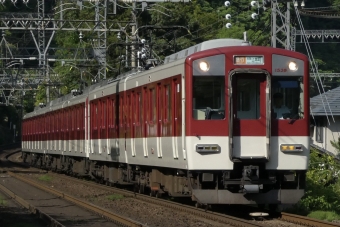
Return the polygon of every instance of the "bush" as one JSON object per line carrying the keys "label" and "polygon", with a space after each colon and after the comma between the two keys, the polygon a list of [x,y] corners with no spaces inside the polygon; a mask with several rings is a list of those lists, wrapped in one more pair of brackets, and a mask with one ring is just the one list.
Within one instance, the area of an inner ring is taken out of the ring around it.
{"label": "bush", "polygon": [[307,213],[311,214],[316,212],[320,213],[319,210],[340,213],[340,184],[338,178],[340,170],[340,166],[338,162],[332,157],[328,155],[321,155],[316,151],[312,148],[310,158],[309,169],[307,173],[306,186],[306,191],[304,196],[295,207],[295,211],[299,213]]}

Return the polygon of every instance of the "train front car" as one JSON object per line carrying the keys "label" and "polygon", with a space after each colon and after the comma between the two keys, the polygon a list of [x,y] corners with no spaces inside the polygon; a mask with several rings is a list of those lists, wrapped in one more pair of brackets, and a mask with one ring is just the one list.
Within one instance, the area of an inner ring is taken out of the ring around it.
{"label": "train front car", "polygon": [[309,78],[308,59],[305,55],[286,50],[266,47],[246,46],[231,47],[207,49],[193,54],[186,59],[185,80],[186,94],[186,117],[186,143],[188,162],[188,168],[191,178],[192,198],[199,203],[207,204],[294,204],[304,195],[305,179],[308,163],[309,153]]}

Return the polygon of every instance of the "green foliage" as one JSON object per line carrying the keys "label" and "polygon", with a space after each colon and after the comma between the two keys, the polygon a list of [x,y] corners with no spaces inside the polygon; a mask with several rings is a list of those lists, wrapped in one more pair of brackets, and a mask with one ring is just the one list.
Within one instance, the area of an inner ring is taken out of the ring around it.
{"label": "green foliage", "polygon": [[340,171],[340,166],[338,162],[334,160],[332,156],[326,155],[321,155],[312,148],[310,158],[310,162],[309,169],[307,173],[306,186],[306,191],[305,195],[301,200],[296,206],[297,210],[302,213],[305,212],[310,213],[310,212],[319,210],[340,212],[340,184],[338,178]]}
{"label": "green foliage", "polygon": [[6,206],[7,204],[7,203],[4,199],[4,198],[0,196],[0,206]]}
{"label": "green foliage", "polygon": [[309,214],[308,213],[308,217],[317,219],[322,220],[331,221],[336,220],[340,220],[340,215],[334,212],[322,211],[314,211]]}
{"label": "green foliage", "polygon": [[[247,31],[248,40],[254,45],[269,46],[271,42],[271,8],[252,8],[247,0],[232,0],[230,7],[224,7],[224,1],[218,0],[193,0],[189,3],[160,3],[154,4],[148,3],[147,10],[141,11],[141,3],[137,3],[137,18],[138,29],[136,34],[139,39],[146,39],[153,52],[162,59],[166,56],[193,45],[210,39],[221,38],[243,38],[243,32]],[[94,57],[93,48],[98,38],[98,33],[90,31],[82,32],[82,39],[78,31],[57,31],[50,46],[60,47],[56,52],[56,57],[60,59],[84,59],[84,61],[62,63],[57,62],[50,65],[58,76],[58,81],[63,85],[57,89],[50,87],[51,100],[61,95],[69,93],[72,89],[79,89],[82,84],[90,85],[100,66]],[[126,48],[124,44],[126,40],[131,41],[131,24],[132,20],[131,5],[122,3],[118,6],[116,15],[108,14],[108,21],[118,21],[113,27],[122,30],[119,39],[116,32],[107,32],[107,78],[115,77],[121,73],[130,70],[128,66],[120,56],[125,55]],[[45,2],[45,12],[54,12],[55,19],[72,20],[89,20],[79,26],[95,27],[95,22],[88,22],[95,19],[95,3],[87,1],[82,1],[83,6],[81,11],[75,0],[63,0],[63,9],[59,8],[61,0]],[[311,47],[320,72],[340,72],[340,65],[336,59],[340,59],[339,43],[325,44],[312,43]],[[338,21],[330,19],[307,17],[302,16],[303,24],[305,29],[336,29]],[[36,12],[36,1],[30,1],[27,8],[19,0],[16,8],[10,1],[6,1],[0,8],[0,12],[23,12],[27,11]],[[340,4],[340,0],[330,0],[324,1],[308,0],[307,7],[322,7]],[[46,86],[42,83],[35,95],[35,105],[46,102]],[[335,79],[326,79],[322,82],[328,90],[338,86],[339,81]],[[300,30],[293,7],[291,7],[292,26]],[[33,97],[25,95],[24,107],[26,111],[32,110],[32,102],[25,100]],[[297,43],[296,48],[298,52],[306,53],[306,48],[304,44]],[[319,92],[313,83],[311,91],[311,96],[317,95]],[[6,30],[6,37],[13,37],[18,35]],[[250,17],[253,12],[260,14],[258,18],[254,20]],[[228,13],[233,17],[228,22],[224,16]],[[18,48],[17,43],[9,43],[13,49]],[[229,30],[225,26],[229,22],[233,24]],[[285,4],[280,4],[281,10],[285,10]],[[283,38],[283,34],[279,32],[278,37]],[[128,53],[128,62],[131,60]],[[311,37],[309,41],[315,41]],[[110,5],[108,12],[112,9]],[[278,18],[278,23],[282,21]],[[36,47],[32,41],[32,46]]]}
{"label": "green foliage", "polygon": [[43,175],[38,178],[38,179],[42,181],[50,182],[52,179],[52,177],[48,175]]}
{"label": "green foliage", "polygon": [[338,138],[338,141],[333,140],[335,141],[330,141],[331,145],[335,148],[338,153],[339,156],[340,150],[340,138]]}
{"label": "green foliage", "polygon": [[14,125],[12,124],[16,125],[16,131],[20,131],[20,116],[19,114],[20,110],[18,110],[13,106],[0,106],[0,145],[7,144],[9,144],[13,142],[13,138],[14,134],[13,128],[10,128]]}
{"label": "green foliage", "polygon": [[120,194],[114,194],[110,195],[106,198],[113,201],[115,200],[119,200],[124,198],[124,196]]}
{"label": "green foliage", "polygon": [[35,101],[35,106],[38,106],[40,102],[41,103],[46,103],[46,86],[44,85],[39,85],[38,88],[37,92],[36,90]]}

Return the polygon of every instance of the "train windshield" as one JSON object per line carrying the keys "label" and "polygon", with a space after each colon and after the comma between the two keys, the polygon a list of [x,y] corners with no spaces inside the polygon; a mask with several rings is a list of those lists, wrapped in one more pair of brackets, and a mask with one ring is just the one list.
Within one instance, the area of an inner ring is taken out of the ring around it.
{"label": "train windshield", "polygon": [[225,76],[193,76],[193,118],[197,120],[206,120],[210,119],[217,120],[225,118],[225,98],[224,100],[225,94]]}
{"label": "train windshield", "polygon": [[301,77],[273,77],[272,84],[272,118],[281,119],[300,119],[304,118],[304,103],[303,78]]}

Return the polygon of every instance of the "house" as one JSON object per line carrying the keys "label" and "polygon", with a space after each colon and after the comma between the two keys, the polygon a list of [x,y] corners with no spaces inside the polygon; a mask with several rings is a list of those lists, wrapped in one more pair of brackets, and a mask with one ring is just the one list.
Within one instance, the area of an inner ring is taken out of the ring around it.
{"label": "house", "polygon": [[340,135],[340,86],[310,99],[311,123],[311,146],[317,148],[322,151],[333,154],[334,155],[338,155],[337,150],[332,146],[331,141],[339,141]]}

